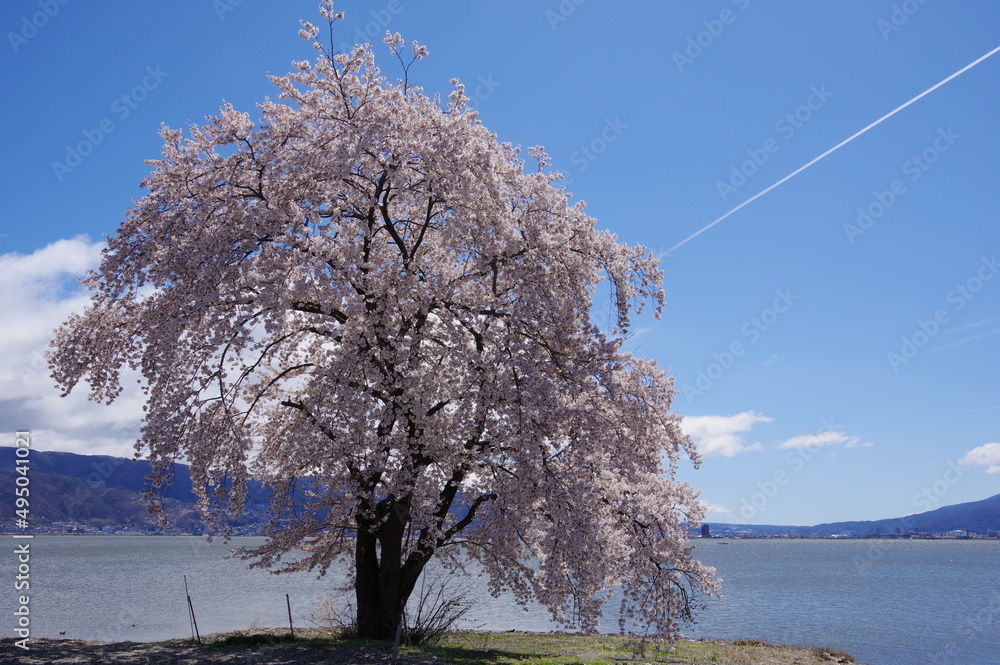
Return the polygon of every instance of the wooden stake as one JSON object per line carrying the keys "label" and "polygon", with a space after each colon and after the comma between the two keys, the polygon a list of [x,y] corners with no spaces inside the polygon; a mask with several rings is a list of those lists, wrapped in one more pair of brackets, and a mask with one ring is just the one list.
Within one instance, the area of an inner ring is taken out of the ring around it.
{"label": "wooden stake", "polygon": [[197,626],[196,619],[191,599],[188,590],[186,575],[184,577],[185,590],[189,612],[189,618],[193,630],[193,634],[198,644],[201,644],[200,635]]}
{"label": "wooden stake", "polygon": [[290,605],[290,600],[289,595],[290,594],[286,593],[286,603],[288,611],[289,624],[290,628],[291,638],[294,639],[294,629],[292,621],[292,615]]}
{"label": "wooden stake", "polygon": [[398,660],[399,650],[403,628],[403,618],[401,615],[397,626],[392,654],[391,665],[396,665]]}

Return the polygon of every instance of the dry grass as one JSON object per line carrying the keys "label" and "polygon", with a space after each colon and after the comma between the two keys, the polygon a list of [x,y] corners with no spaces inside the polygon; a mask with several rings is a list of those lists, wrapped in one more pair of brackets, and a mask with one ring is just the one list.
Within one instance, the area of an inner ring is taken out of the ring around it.
{"label": "dry grass", "polygon": [[[722,641],[680,641],[661,650],[648,644],[642,649],[636,640],[618,636],[541,633],[454,632],[447,635],[439,646],[402,647],[398,665],[641,665],[654,664],[701,665],[712,663],[723,665],[825,665],[855,662],[846,654],[829,649],[814,649],[776,646],[758,640]],[[179,662],[210,665],[235,665],[273,663],[292,665],[385,665],[390,659],[390,645],[359,640],[341,639],[316,629],[297,630],[293,639],[286,630],[265,629],[204,636],[202,645],[195,645],[189,640],[174,640],[157,643],[103,643],[66,640],[37,640],[30,651],[18,656],[25,665],[67,665],[86,662],[112,662],[123,665],[173,665]],[[3,648],[12,649],[13,638],[3,638]]]}
{"label": "dry grass", "polygon": [[414,650],[413,655],[436,657],[445,662],[457,665],[615,665],[626,662],[691,664],[696,663],[716,663],[734,665],[827,665],[833,663],[855,663],[850,655],[830,649],[804,648],[772,645],[758,640],[742,640],[735,642],[682,640],[662,650],[648,645],[643,650],[634,639],[617,636],[591,636],[562,634],[461,632],[450,635],[439,647]]}

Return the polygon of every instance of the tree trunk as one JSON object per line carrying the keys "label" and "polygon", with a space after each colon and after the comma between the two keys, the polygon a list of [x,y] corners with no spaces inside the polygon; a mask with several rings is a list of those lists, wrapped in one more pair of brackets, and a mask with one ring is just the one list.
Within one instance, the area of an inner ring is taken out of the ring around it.
{"label": "tree trunk", "polygon": [[355,585],[357,617],[357,629],[360,637],[375,639],[390,639],[389,635],[391,630],[393,638],[395,625],[380,605],[382,580],[378,557],[376,536],[359,527],[356,543],[356,581]]}
{"label": "tree trunk", "polygon": [[405,605],[415,586],[416,582],[430,556],[412,553],[404,566],[402,559],[402,546],[405,529],[409,516],[408,506],[404,503],[394,503],[385,522],[374,534],[371,530],[371,522],[358,518],[358,530],[356,542],[356,577],[355,590],[357,610],[357,626],[359,637],[389,641],[395,638],[397,628],[402,619]]}

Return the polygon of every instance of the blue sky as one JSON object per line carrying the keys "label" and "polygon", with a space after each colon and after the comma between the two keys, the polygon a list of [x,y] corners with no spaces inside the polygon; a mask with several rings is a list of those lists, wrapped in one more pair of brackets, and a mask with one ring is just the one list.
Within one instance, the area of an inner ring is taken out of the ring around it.
{"label": "blue sky", "polygon": [[[431,56],[411,69],[411,79],[429,91],[449,91],[448,79],[461,78],[484,123],[504,141],[545,147],[600,225],[663,256],[668,304],[662,320],[642,319],[629,346],[669,367],[681,392],[674,404],[706,455],[702,468],[681,470],[711,506],[710,522],[795,524],[895,516],[1000,494],[1000,188],[996,187],[1000,149],[1000,54],[993,55],[679,247],[692,234],[902,104],[1000,45],[1000,5],[986,0],[949,3],[916,0],[813,3],[716,0],[696,3],[581,0],[459,3],[378,0],[337,3],[347,13],[334,42],[380,41],[386,28],[427,45]],[[6,102],[0,109],[6,157],[0,164],[0,273],[4,319],[0,324],[0,420],[5,431],[29,427],[39,448],[128,455],[136,421],[137,397],[107,409],[54,395],[39,355],[53,326],[81,302],[70,281],[93,263],[103,234],[113,234],[160,148],[159,124],[177,127],[215,112],[224,98],[255,116],[254,104],[277,93],[264,74],[283,74],[313,51],[297,34],[299,19],[318,20],[314,0],[212,0],[161,3],[12,0],[0,6],[0,58]],[[384,54],[383,72],[396,76],[395,61]]]}

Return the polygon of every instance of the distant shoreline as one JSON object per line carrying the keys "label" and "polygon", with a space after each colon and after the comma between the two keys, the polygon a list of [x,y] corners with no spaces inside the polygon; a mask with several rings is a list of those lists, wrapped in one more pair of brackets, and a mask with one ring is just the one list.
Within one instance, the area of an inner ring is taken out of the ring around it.
{"label": "distant shoreline", "polygon": [[[926,535],[914,534],[904,535],[882,534],[880,535],[848,536],[800,536],[778,535],[771,536],[763,535],[713,536],[709,537],[695,536],[690,537],[689,542],[713,542],[726,543],[753,540],[779,540],[786,541],[813,540],[836,541],[878,540],[897,540],[901,541],[914,540],[924,541],[928,540],[952,542],[959,541],[991,541],[1000,542],[1000,537],[974,534],[968,537],[939,535]],[[26,533],[22,530],[0,528],[0,536],[23,536],[30,535],[34,537],[57,536],[88,537],[98,536],[131,537],[141,536],[150,537],[189,537],[205,538],[206,534],[139,532],[118,532],[110,533],[90,531],[44,532]],[[230,538],[266,538],[266,534],[233,534]],[[213,534],[211,538],[224,539],[222,534]]]}

